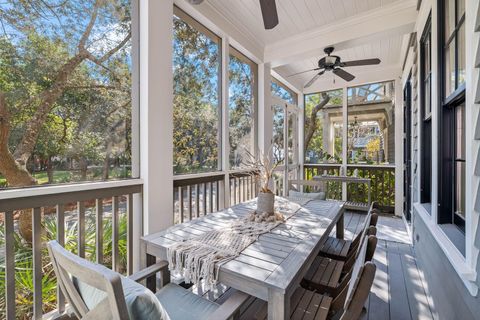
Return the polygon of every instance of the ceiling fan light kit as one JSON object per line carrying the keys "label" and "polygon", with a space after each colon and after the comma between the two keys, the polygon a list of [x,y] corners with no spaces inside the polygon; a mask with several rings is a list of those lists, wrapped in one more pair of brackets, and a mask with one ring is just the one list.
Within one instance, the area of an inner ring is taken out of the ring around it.
{"label": "ceiling fan light kit", "polygon": [[327,71],[332,71],[333,74],[339,77],[348,82],[349,82],[355,79],[355,76],[341,68],[356,66],[361,66],[376,65],[381,63],[381,60],[376,58],[374,59],[356,60],[354,61],[342,62],[339,56],[332,55],[335,47],[328,47],[323,50],[328,55],[322,58],[318,61],[318,68],[313,69],[301,72],[288,76],[289,77],[295,76],[301,74],[308,72],[315,71],[319,71],[313,78],[304,85],[304,88],[308,88],[321,76]]}

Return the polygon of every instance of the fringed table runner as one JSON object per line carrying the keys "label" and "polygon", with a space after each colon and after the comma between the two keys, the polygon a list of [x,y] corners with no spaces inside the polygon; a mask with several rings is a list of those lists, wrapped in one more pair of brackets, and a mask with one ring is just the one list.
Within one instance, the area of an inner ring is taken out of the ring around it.
{"label": "fringed table runner", "polygon": [[[184,277],[186,283],[191,283],[198,284],[202,278],[209,289],[213,289],[216,285],[218,281],[218,273],[220,266],[236,258],[245,249],[251,244],[257,240],[259,236],[270,231],[279,225],[283,221],[257,223],[246,219],[242,219],[234,222],[227,227],[221,230],[210,231],[200,236],[188,239],[172,246],[167,251],[167,255],[170,271],[178,274]],[[294,215],[302,206],[282,198],[277,198],[276,203],[276,208],[277,212],[281,212],[287,219]]]}

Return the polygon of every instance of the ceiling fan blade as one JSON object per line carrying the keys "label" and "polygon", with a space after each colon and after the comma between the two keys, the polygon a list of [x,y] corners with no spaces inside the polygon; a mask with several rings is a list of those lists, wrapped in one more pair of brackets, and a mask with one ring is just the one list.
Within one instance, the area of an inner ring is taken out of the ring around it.
{"label": "ceiling fan blade", "polygon": [[314,71],[317,71],[321,69],[319,68],[314,68],[316,69],[312,69],[296,73],[286,76],[288,77],[286,78],[296,76],[302,74]]}
{"label": "ceiling fan blade", "polygon": [[315,75],[310,81],[305,84],[304,88],[307,88],[311,86],[314,82],[318,80],[318,78],[324,74],[325,72],[325,70],[322,70],[322,71]]}
{"label": "ceiling fan blade", "polygon": [[333,72],[334,74],[340,77],[346,81],[351,81],[355,79],[355,78],[356,77],[342,69],[338,68],[336,69],[334,69]]}
{"label": "ceiling fan blade", "polygon": [[274,27],[278,25],[279,21],[277,11],[275,0],[260,0],[260,4],[264,23],[265,29],[269,30],[274,28]]}
{"label": "ceiling fan blade", "polygon": [[377,65],[381,63],[381,60],[377,58],[373,59],[371,59],[359,60],[343,62],[341,65],[343,67],[361,66],[372,65]]}

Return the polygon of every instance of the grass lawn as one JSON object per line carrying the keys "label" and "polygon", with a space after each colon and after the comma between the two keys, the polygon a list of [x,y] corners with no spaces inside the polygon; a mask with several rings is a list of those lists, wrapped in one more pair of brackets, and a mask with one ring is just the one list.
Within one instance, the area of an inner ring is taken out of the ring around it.
{"label": "grass lawn", "polygon": [[[53,176],[54,184],[60,183],[77,182],[82,181],[80,172],[77,170],[73,171],[54,171]],[[110,178],[114,179],[117,178],[126,178],[131,176],[130,169],[116,168],[112,168],[110,171]],[[101,170],[87,170],[87,181],[101,180],[102,176]],[[48,184],[48,177],[47,172],[37,172],[33,174],[39,185]],[[0,175],[0,187],[6,187],[7,183],[5,178]],[[127,174],[125,174],[125,170],[127,170]]]}

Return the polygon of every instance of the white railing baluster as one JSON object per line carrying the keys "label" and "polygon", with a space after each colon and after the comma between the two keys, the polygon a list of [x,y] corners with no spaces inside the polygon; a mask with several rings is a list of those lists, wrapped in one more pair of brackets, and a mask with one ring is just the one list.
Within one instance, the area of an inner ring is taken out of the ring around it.
{"label": "white railing baluster", "polygon": [[207,215],[207,196],[206,191],[207,193],[207,188],[206,183],[203,183],[203,191],[202,195],[203,201],[203,214],[206,215]]}
{"label": "white railing baluster", "polygon": [[6,319],[11,320],[15,319],[15,262],[14,231],[14,225],[13,212],[4,212],[5,220],[5,250],[6,258],[5,256],[6,286]]}
{"label": "white railing baluster", "polygon": [[78,221],[78,256],[82,257],[83,259],[85,256],[85,206],[83,202],[79,201],[78,203],[77,201]]}
{"label": "white railing baluster", "polygon": [[112,269],[115,271],[119,271],[119,252],[118,248],[119,240],[119,223],[118,208],[118,204],[119,200],[117,195],[112,198]]}
{"label": "white railing baluster", "polygon": [[[57,235],[56,239],[60,245],[64,246],[65,242],[65,227],[64,210],[64,206],[60,204],[56,206],[56,219]],[[61,291],[60,286],[57,285],[57,307],[59,314],[63,314],[65,310],[65,298],[62,292]]]}
{"label": "white railing baluster", "polygon": [[103,264],[103,200],[103,198],[96,199],[96,262],[100,264]]}
{"label": "white railing baluster", "polygon": [[199,184],[196,184],[195,187],[195,198],[196,216],[197,218],[200,217],[200,212],[199,193],[200,187],[199,189]]}
{"label": "white railing baluster", "polygon": [[192,189],[190,185],[188,186],[187,187],[187,201],[188,211],[189,221],[193,220],[192,219]]}
{"label": "white railing baluster", "polygon": [[126,211],[127,217],[127,274],[130,275],[133,273],[133,195],[128,193],[127,198],[127,207],[126,205],[127,213]]}
{"label": "white railing baluster", "polygon": [[43,276],[42,267],[42,261],[41,250],[42,246],[41,239],[41,233],[42,229],[41,224],[41,208],[33,208],[32,218],[33,254],[33,285],[34,289],[33,304],[33,317],[35,320],[42,319],[43,314],[42,309],[42,274]]}

